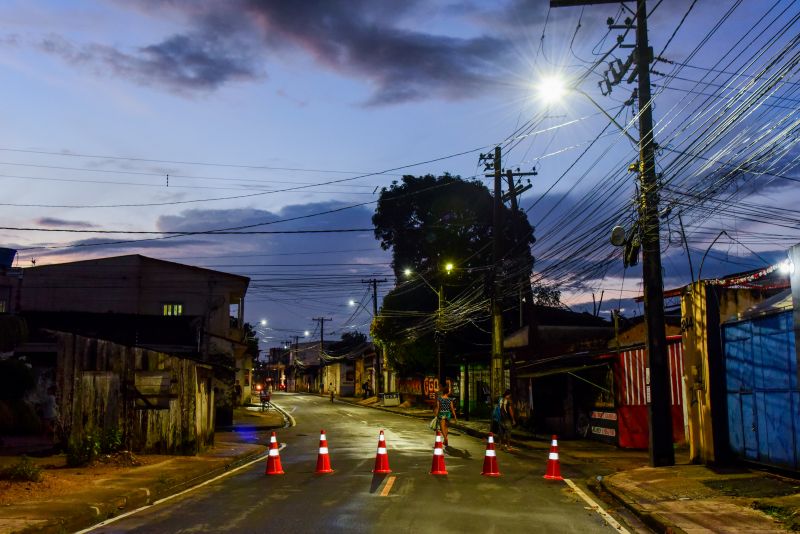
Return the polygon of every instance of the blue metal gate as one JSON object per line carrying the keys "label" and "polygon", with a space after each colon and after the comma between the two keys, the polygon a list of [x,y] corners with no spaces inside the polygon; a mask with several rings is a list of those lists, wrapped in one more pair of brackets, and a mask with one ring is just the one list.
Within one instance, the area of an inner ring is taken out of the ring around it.
{"label": "blue metal gate", "polygon": [[723,325],[723,335],[727,390],[728,416],[730,447],[735,454],[744,459],[794,470],[800,470],[800,391],[798,387],[797,359],[795,351],[795,340],[792,311],[788,310]]}

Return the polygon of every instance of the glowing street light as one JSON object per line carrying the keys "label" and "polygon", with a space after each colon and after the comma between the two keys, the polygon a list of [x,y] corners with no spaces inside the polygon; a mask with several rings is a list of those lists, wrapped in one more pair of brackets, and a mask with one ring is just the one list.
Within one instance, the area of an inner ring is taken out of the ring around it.
{"label": "glowing street light", "polygon": [[267,320],[265,319],[261,319],[260,322],[261,326],[266,326],[267,324]]}
{"label": "glowing street light", "polygon": [[[438,305],[435,325],[435,339],[437,351],[437,377],[441,384],[443,380],[442,371],[442,337],[443,333],[442,324],[442,314],[444,302],[444,286],[440,279],[439,289],[437,290],[420,272],[415,274],[437,295],[438,301]],[[451,262],[444,263],[444,270],[448,275],[452,273],[455,265]],[[409,268],[405,268],[403,272],[406,277],[410,278],[415,273]]]}

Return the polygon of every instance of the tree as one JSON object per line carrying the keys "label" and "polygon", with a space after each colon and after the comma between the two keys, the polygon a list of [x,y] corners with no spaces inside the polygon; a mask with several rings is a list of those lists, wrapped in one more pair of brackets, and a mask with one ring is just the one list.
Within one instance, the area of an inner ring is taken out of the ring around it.
{"label": "tree", "polygon": [[[452,361],[452,355],[474,352],[476,345],[488,345],[488,302],[495,275],[500,280],[501,297],[508,299],[511,309],[517,304],[519,280],[530,277],[533,261],[530,248],[534,241],[533,230],[524,213],[512,211],[504,206],[504,223],[501,238],[506,253],[498,274],[493,270],[493,197],[482,182],[446,175],[405,176],[382,190],[373,219],[375,234],[383,249],[392,251],[392,268],[400,284],[385,297],[381,314],[373,323],[373,339],[386,350],[390,362],[398,369],[429,371],[435,369],[436,326],[445,331],[446,357]],[[446,304],[439,318],[437,291],[439,286],[443,287]],[[452,262],[455,268],[452,274],[444,274],[443,267],[446,262]],[[404,272],[407,268],[414,272],[414,283],[405,281]],[[428,283],[419,283],[420,276]]]}

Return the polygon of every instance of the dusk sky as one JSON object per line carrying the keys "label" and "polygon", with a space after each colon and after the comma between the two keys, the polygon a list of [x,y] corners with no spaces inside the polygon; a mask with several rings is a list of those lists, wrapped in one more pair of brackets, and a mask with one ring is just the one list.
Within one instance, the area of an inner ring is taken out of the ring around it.
{"label": "dusk sky", "polygon": [[[551,103],[536,89],[555,73],[588,94],[637,139],[636,104],[625,105],[636,84],[620,83],[605,97],[598,84],[613,57],[624,63],[631,50],[618,48],[600,66],[595,64],[625,30],[608,30],[606,18],[634,17],[617,4],[549,9],[547,0],[469,1],[325,0],[293,1],[0,1],[0,118],[1,246],[19,248],[18,267],[135,253],[251,276],[246,309],[248,322],[267,318],[271,345],[315,327],[311,317],[331,317],[325,337],[356,329],[367,333],[370,315],[347,304],[351,298],[372,309],[364,279],[387,277],[382,294],[394,283],[390,262],[369,229],[379,189],[406,174],[450,173],[485,180],[477,156],[501,144],[507,167],[539,171],[521,202],[536,230],[534,279],[561,288],[564,303],[579,311],[604,291],[604,312],[619,306],[628,314],[642,313],[631,299],[641,293],[641,267],[623,269],[621,254],[607,239],[614,224],[629,229],[635,216],[635,175],[626,169],[637,159],[636,146],[585,97],[574,91]],[[763,267],[782,260],[788,247],[800,241],[797,191],[800,4],[787,0],[648,0],[650,40],[658,60],[652,66],[658,173],[662,173],[663,242],[665,287],[678,287],[691,281],[677,216],[681,211],[696,278],[703,254],[718,236],[703,265],[703,278]],[[207,232],[213,230],[262,232],[340,230],[347,232],[196,235],[166,238],[157,232]],[[632,30],[622,43],[634,43]]]}

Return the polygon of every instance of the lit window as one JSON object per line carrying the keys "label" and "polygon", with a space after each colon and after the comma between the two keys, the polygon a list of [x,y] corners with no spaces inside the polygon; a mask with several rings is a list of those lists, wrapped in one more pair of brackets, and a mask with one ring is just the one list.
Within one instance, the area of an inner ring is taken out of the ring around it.
{"label": "lit window", "polygon": [[163,304],[163,316],[178,316],[183,314],[183,308],[182,304],[174,303]]}

